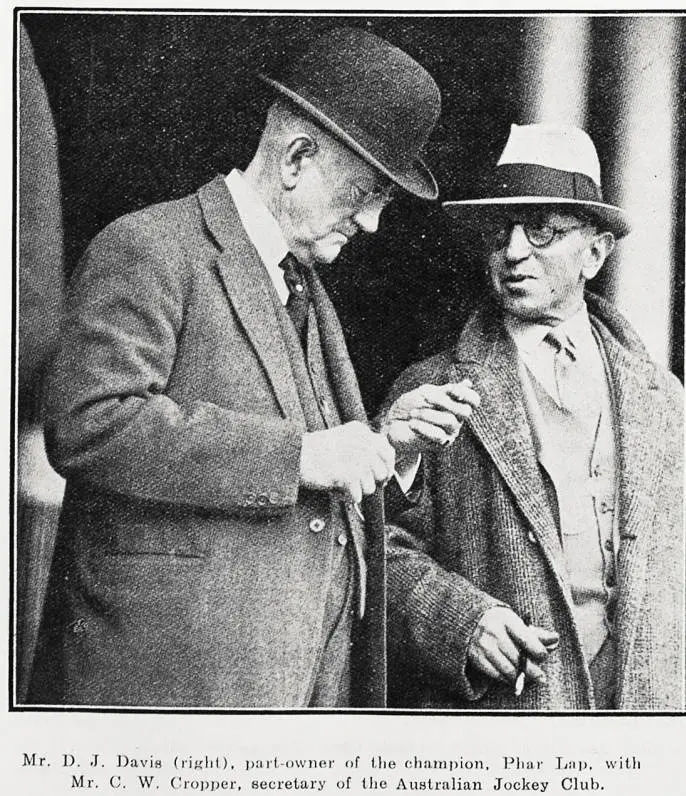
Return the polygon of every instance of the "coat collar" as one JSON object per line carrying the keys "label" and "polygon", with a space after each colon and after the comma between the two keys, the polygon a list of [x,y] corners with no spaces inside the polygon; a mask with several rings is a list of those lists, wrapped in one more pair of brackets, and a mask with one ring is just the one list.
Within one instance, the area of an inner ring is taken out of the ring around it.
{"label": "coat collar", "polygon": [[218,176],[198,191],[198,198],[207,227],[219,249],[216,266],[227,295],[268,377],[277,400],[284,415],[304,425],[304,419],[296,384],[290,366],[290,362],[275,309],[274,287],[264,266],[242,225],[237,211],[222,177]]}
{"label": "coat collar", "polygon": [[632,648],[643,600],[643,590],[634,586],[650,577],[646,570],[649,561],[648,548],[655,542],[652,538],[657,496],[664,452],[669,446],[670,420],[666,407],[666,395],[658,380],[656,367],[642,353],[622,346],[599,318],[593,317],[592,322],[602,343],[611,380],[618,462],[619,466],[618,513],[619,547],[617,563],[617,590],[618,596],[615,618],[618,639],[617,688],[620,696],[625,686],[625,664]]}
{"label": "coat collar", "polygon": [[650,577],[646,570],[649,561],[648,547],[655,542],[652,537],[655,516],[659,511],[656,504],[664,453],[673,443],[668,436],[675,434],[667,407],[666,386],[638,337],[616,311],[601,299],[594,298],[589,304],[593,326],[602,344],[610,377],[619,468],[618,525],[620,538],[617,573],[618,597],[615,618],[618,639],[617,692],[620,701],[626,684],[624,674],[638,624],[643,598],[643,590],[634,586]]}
{"label": "coat collar", "polygon": [[538,463],[518,376],[516,347],[505,330],[498,309],[488,304],[483,306],[469,319],[454,353],[460,379],[467,376],[472,379],[475,390],[481,395],[481,405],[466,422],[484,447],[512,493],[520,509],[530,524],[565,590],[568,586],[557,525]]}
{"label": "coat collar", "polygon": [[669,433],[666,411],[666,394],[657,370],[640,339],[625,319],[606,301],[588,292],[587,297],[592,324],[602,344],[610,377],[616,438],[620,470],[619,501],[619,518],[620,536],[629,539],[636,537],[645,526],[648,515],[654,507],[654,497],[663,455],[665,435]]}
{"label": "coat collar", "polygon": [[337,314],[316,272],[312,270],[309,273],[309,288],[317,319],[322,347],[333,389],[338,401],[341,420],[345,422],[353,420],[366,421],[366,412],[362,403],[358,384],[350,358],[345,339]]}
{"label": "coat collar", "polygon": [[[300,401],[287,350],[277,316],[279,308],[275,306],[274,288],[265,267],[244,228],[223,178],[218,175],[214,180],[201,188],[198,197],[207,228],[220,250],[216,262],[218,271],[228,297],[267,374],[278,402],[285,416],[305,424]],[[323,351],[343,422],[354,419],[363,421],[366,417],[358,387],[337,315],[316,273],[312,269],[309,273],[309,285],[318,323]]]}

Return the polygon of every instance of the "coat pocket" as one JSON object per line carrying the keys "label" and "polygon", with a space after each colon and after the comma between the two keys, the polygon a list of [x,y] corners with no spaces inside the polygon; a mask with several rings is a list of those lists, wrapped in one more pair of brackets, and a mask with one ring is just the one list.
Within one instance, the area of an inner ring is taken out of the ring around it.
{"label": "coat pocket", "polygon": [[73,530],[68,533],[75,540],[74,544],[82,547],[85,556],[136,555],[165,556],[184,558],[202,558],[207,556],[209,535],[207,520],[197,515],[193,509],[158,503],[136,501],[117,495],[101,493],[88,500],[66,501],[63,510],[62,525]]}
{"label": "coat pocket", "polygon": [[206,558],[208,549],[207,538],[202,527],[192,524],[185,524],[127,523],[111,529],[105,554],[121,556],[150,556],[184,558]]}

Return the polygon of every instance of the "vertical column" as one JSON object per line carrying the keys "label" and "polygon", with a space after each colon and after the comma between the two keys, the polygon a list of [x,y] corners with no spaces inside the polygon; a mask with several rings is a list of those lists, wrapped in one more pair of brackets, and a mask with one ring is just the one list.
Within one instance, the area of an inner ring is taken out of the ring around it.
{"label": "vertical column", "polygon": [[616,177],[620,203],[631,215],[634,229],[623,243],[617,269],[608,275],[609,296],[635,327],[653,357],[667,367],[670,362],[671,334],[671,302],[674,274],[674,232],[673,215],[676,211],[676,154],[678,127],[678,20],[667,17],[628,17],[621,20],[617,38],[618,60],[624,64],[620,89],[620,121],[617,125],[617,148]]}
{"label": "vertical column", "polygon": [[525,56],[522,73],[522,123],[555,122],[584,127],[587,107],[587,84],[589,68],[589,18],[581,16],[547,16],[527,19],[525,23]]}

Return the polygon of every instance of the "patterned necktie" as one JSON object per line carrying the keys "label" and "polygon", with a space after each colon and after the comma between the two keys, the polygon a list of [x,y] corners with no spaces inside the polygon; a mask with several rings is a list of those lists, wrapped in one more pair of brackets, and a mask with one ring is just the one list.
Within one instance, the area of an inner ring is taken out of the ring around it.
{"label": "patterned necktie", "polygon": [[554,367],[556,383],[560,406],[567,411],[572,413],[577,412],[580,408],[578,399],[585,391],[581,381],[582,377],[579,371],[575,346],[569,337],[564,331],[554,328],[543,339],[556,350]]}
{"label": "patterned necktie", "polygon": [[290,294],[286,305],[286,309],[293,323],[303,345],[305,347],[307,323],[310,301],[309,290],[305,270],[291,253],[289,252],[279,264],[284,273],[284,278]]}

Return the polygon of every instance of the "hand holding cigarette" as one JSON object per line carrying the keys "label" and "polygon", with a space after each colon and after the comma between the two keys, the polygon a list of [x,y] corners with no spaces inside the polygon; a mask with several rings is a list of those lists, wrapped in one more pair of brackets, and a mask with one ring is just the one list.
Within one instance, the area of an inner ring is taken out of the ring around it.
{"label": "hand holding cigarette", "polygon": [[447,447],[455,441],[464,422],[480,404],[480,397],[474,390],[470,380],[465,379],[459,382],[441,385],[425,384],[400,396],[391,406],[386,415],[380,430],[385,434],[399,456],[407,459],[416,458],[419,454]]}
{"label": "hand holding cigarette", "polygon": [[520,696],[528,679],[536,683],[545,683],[545,674],[540,665],[557,646],[559,639],[558,633],[528,624],[512,610],[502,605],[490,609],[482,616],[469,643],[468,659],[472,666],[494,679],[513,684],[515,695]]}

